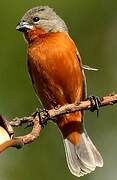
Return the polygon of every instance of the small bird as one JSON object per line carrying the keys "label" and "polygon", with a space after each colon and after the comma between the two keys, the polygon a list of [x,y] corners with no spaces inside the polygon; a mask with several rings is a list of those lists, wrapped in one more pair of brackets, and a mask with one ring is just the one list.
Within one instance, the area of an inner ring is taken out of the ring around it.
{"label": "small bird", "polygon": [[[53,9],[47,6],[38,6],[40,7],[35,7],[27,11],[18,24],[16,28],[19,31],[23,32],[28,45],[27,46],[27,62],[29,73],[31,77],[33,86],[37,95],[40,99],[45,109],[49,109],[71,103],[77,103],[84,100],[86,97],[86,83],[83,66],[82,64],[80,55],[73,40],[71,38],[68,33],[68,29],[65,23],[56,13]],[[62,133],[65,149],[67,161],[68,166],[72,174],[78,177],[85,175],[90,172],[95,170],[96,166],[101,167],[103,166],[103,160],[100,154],[90,139],[86,132],[83,121],[84,111],[79,111],[64,115],[62,115],[56,118],[56,123]]]}

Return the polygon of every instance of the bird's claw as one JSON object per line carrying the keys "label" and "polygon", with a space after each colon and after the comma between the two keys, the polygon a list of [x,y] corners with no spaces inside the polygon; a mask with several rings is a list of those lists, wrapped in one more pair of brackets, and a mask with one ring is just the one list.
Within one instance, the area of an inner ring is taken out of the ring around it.
{"label": "bird's claw", "polygon": [[48,114],[48,110],[44,109],[42,110],[38,110],[36,114],[37,115],[38,115],[40,122],[41,127],[44,128],[47,124],[47,122],[50,117],[49,112]]}
{"label": "bird's claw", "polygon": [[97,118],[99,115],[99,108],[101,104],[100,98],[97,96],[91,96],[87,99],[89,99],[91,103],[91,109],[90,107],[91,112],[94,112],[96,109],[97,113]]}

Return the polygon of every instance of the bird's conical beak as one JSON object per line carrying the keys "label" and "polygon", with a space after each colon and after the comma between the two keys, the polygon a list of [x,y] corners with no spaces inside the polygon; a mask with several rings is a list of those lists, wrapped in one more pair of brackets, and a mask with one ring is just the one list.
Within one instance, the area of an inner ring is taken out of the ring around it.
{"label": "bird's conical beak", "polygon": [[25,32],[32,29],[34,27],[27,22],[23,21],[22,21],[19,23],[18,24],[16,27],[16,31],[17,30],[21,32]]}

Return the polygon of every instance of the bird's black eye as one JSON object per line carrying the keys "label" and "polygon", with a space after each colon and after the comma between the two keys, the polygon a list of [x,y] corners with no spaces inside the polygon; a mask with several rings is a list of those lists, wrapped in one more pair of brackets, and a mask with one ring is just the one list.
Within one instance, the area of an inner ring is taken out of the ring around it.
{"label": "bird's black eye", "polygon": [[34,17],[33,20],[35,22],[37,22],[41,19],[38,17]]}

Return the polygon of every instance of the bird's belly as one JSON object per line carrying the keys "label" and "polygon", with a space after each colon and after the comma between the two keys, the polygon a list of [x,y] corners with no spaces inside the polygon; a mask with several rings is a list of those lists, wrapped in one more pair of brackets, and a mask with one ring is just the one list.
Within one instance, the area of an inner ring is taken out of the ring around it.
{"label": "bird's belly", "polygon": [[30,66],[31,71],[31,75],[33,86],[36,92],[36,93],[42,102],[44,106],[44,107],[49,109],[59,105],[62,105],[67,103],[63,90],[61,86],[62,85],[58,83],[54,75],[54,71],[50,73],[49,73],[48,69],[47,69],[43,67],[35,66],[36,65],[31,63]]}
{"label": "bird's belly", "polygon": [[45,80],[41,80],[41,81],[38,82],[38,81],[35,82],[36,90],[37,94],[41,100],[45,108],[49,108],[49,109],[59,105],[63,105],[67,103],[63,92],[61,88],[60,89],[59,85],[55,84],[54,82]]}
{"label": "bird's belly", "polygon": [[37,94],[41,100],[45,108],[51,108],[59,105],[63,105],[69,103],[73,103],[81,100],[83,91],[83,77],[78,67],[76,72],[76,70],[69,70],[69,67],[63,65],[65,64],[61,64],[61,62],[57,64],[55,60],[53,63],[45,62],[47,63],[42,62],[37,64],[33,61],[32,61],[29,66],[30,66],[31,72],[30,72],[34,88]]}

